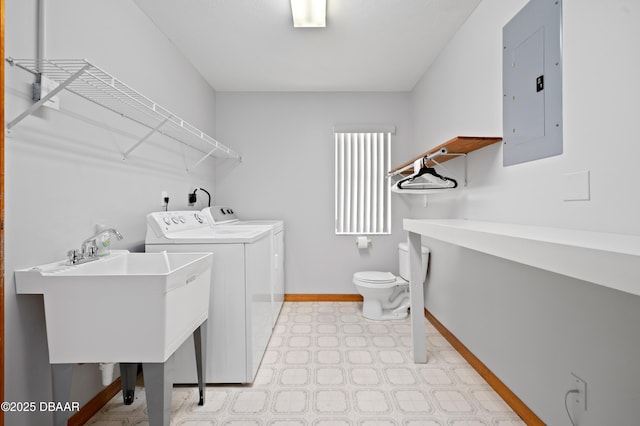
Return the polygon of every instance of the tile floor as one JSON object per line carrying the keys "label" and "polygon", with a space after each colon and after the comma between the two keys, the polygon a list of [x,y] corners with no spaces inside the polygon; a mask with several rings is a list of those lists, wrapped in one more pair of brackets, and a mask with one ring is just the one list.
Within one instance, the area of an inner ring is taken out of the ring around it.
{"label": "tile floor", "polygon": [[[282,311],[256,379],[253,385],[216,385],[207,387],[206,404],[202,407],[197,406],[197,387],[174,387],[172,405],[172,425],[191,426],[199,425],[330,426],[445,426],[484,426],[493,425],[506,426],[525,425],[520,419],[431,325],[425,320],[425,331],[428,337],[428,364],[413,364],[411,359],[410,319],[381,322],[366,320],[360,314],[361,302],[286,302]],[[91,425],[148,425],[143,389],[137,388],[135,403],[124,407],[120,393],[87,423]]]}

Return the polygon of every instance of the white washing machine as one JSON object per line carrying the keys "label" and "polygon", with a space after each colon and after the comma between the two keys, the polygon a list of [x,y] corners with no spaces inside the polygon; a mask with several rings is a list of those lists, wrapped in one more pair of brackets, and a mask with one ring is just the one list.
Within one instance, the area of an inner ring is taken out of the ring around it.
{"label": "white washing machine", "polygon": [[212,206],[202,210],[203,215],[215,226],[267,227],[271,232],[271,256],[272,260],[271,283],[271,315],[272,327],[275,326],[277,319],[283,305],[285,290],[284,261],[284,222],[281,220],[240,220],[234,210],[227,206]]}
{"label": "white washing machine", "polygon": [[[252,383],[254,379],[272,332],[271,275],[272,268],[271,247],[272,243],[271,232],[267,227],[213,227],[202,213],[195,211],[153,212],[147,216],[147,229],[145,247],[147,252],[209,252],[214,254],[213,259],[207,342],[206,383]],[[189,338],[175,354],[174,383],[197,383],[195,372],[195,358],[193,354],[193,341]]]}

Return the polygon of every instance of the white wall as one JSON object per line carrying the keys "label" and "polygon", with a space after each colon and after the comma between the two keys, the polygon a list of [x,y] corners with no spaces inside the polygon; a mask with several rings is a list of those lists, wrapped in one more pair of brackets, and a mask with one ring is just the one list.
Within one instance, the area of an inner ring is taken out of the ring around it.
{"label": "white wall", "polygon": [[[640,57],[636,54],[640,32],[637,0],[620,0],[605,2],[565,0],[563,14],[563,91],[564,155],[509,167],[502,167],[502,151],[499,144],[472,154],[469,159],[469,188],[459,194],[455,214],[461,217],[555,226],[611,232],[640,234],[640,223],[636,219],[640,210],[640,198],[629,192],[636,179],[634,168],[640,149],[640,144],[633,142],[638,114],[637,96],[640,91],[640,81],[636,76],[640,62]],[[484,0],[414,89],[412,103],[413,140],[422,147],[434,146],[456,135],[502,136],[502,28],[527,2],[523,0],[515,1]],[[564,174],[584,170],[591,171],[591,202],[566,202],[562,200],[561,183]],[[428,209],[415,214],[434,216],[439,214]]]}
{"label": "white wall", "polygon": [[[635,127],[639,116],[640,83],[637,76],[640,72],[640,3],[636,0],[595,1],[563,0],[563,93],[564,153],[559,156],[504,168],[499,143],[469,155],[469,187],[459,193],[430,197],[429,207],[423,209],[417,199],[412,202],[412,217],[456,217],[640,235],[640,198],[635,188],[640,147]],[[564,392],[569,389],[569,373],[573,371],[588,382],[589,408],[579,425],[636,424],[640,414],[637,398],[640,373],[635,364],[640,354],[640,340],[637,333],[640,298],[426,239],[425,243],[433,249],[425,296],[426,306],[549,425],[570,424],[564,410]],[[426,149],[456,135],[502,135],[502,28],[527,1],[484,0],[427,72],[412,93],[412,124],[414,140]],[[591,174],[591,201],[563,202],[561,186],[563,174],[588,169]],[[461,159],[449,163],[453,173],[461,173]]]}
{"label": "white wall", "polygon": [[[214,190],[214,160],[207,160],[191,174],[186,174],[179,145],[160,138],[134,152],[128,161],[121,161],[122,153],[135,142],[131,134],[141,137],[147,130],[68,93],[61,94],[61,111],[41,111],[18,124],[6,139],[5,222],[5,399],[11,401],[51,401],[50,380],[42,297],[15,294],[13,270],[63,259],[69,249],[76,248],[94,232],[94,225],[99,223],[118,228],[126,238],[113,247],[144,251],[145,214],[161,209],[160,191],[169,191],[171,209],[186,209],[188,191],[195,185]],[[86,58],[201,129],[214,136],[215,93],[198,74],[131,1],[88,2],[80,0],[48,2],[47,25],[47,58]],[[5,54],[17,58],[36,58],[36,0],[8,0],[5,7],[6,37]],[[5,116],[8,122],[30,104],[31,75],[14,67],[6,67]],[[72,399],[83,404],[101,390],[100,374],[95,365],[74,366]],[[25,414],[6,413],[6,423],[13,425],[51,424],[48,413]],[[137,333],[134,324],[122,333]],[[113,306],[115,316],[119,307]]]}
{"label": "white wall", "polygon": [[392,164],[398,164],[409,156],[409,97],[407,93],[247,93],[217,92],[216,135],[237,147],[243,154],[243,162],[236,167],[225,169],[217,178],[215,203],[233,206],[241,217],[283,219],[285,223],[286,294],[328,293],[357,293],[351,279],[354,272],[362,270],[397,271],[397,243],[405,239],[401,226],[401,220],[408,210],[407,201],[393,194],[392,223],[393,236],[372,236],[372,246],[367,252],[356,249],[354,236],[336,236],[334,226],[334,149],[333,126],[337,124],[395,124],[398,132],[392,138]]}

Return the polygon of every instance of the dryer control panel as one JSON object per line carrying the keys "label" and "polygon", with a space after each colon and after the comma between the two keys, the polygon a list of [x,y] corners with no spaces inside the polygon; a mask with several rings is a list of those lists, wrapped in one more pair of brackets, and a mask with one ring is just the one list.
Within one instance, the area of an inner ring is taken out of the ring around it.
{"label": "dryer control panel", "polygon": [[227,206],[212,206],[206,208],[202,210],[203,214],[211,220],[214,225],[218,225],[226,223],[230,223],[238,221],[238,217],[232,208]]}
{"label": "dryer control panel", "polygon": [[150,228],[156,236],[160,237],[169,233],[197,229],[210,228],[211,226],[206,217],[199,211],[172,211],[168,212],[154,212],[147,215],[148,232]]}

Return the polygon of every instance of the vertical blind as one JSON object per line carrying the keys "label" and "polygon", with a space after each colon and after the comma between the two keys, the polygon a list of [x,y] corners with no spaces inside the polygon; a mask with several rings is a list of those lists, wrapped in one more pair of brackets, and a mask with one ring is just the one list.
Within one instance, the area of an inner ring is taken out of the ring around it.
{"label": "vertical blind", "polygon": [[390,148],[391,132],[335,132],[335,224],[336,234],[390,234],[390,187],[386,181],[385,176],[390,167]]}

